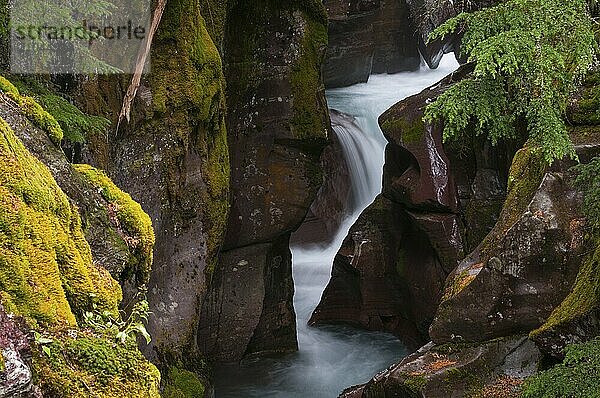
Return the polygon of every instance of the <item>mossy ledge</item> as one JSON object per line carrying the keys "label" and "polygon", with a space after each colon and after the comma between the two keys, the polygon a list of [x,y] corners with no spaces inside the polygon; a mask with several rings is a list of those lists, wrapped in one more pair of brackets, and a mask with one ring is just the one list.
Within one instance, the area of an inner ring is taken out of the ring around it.
{"label": "mossy ledge", "polygon": [[117,343],[111,340],[110,336],[94,335],[85,335],[78,338],[74,338],[66,336],[54,336],[53,342],[45,346],[48,353],[35,351],[33,359],[35,373],[34,377],[46,396],[82,398],[89,397],[115,398],[120,397],[159,398],[160,373],[157,368],[146,360],[137,348],[135,342],[130,341],[126,344]]}
{"label": "mossy ledge", "polygon": [[6,97],[15,102],[26,117],[33,123],[47,133],[49,137],[55,145],[60,146],[64,136],[63,130],[54,117],[38,104],[34,98],[28,96],[24,96],[20,94],[18,89],[9,81],[4,77],[0,75],[0,90]]}

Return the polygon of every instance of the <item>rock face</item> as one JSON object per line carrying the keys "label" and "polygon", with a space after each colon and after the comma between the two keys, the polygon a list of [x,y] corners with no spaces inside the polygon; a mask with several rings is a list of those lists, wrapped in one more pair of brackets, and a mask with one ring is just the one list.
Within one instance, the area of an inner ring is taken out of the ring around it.
{"label": "rock face", "polygon": [[[301,224],[322,183],[320,156],[326,141],[329,122],[320,70],[326,46],[326,16],[320,2],[305,2],[300,5],[294,2],[249,4],[238,2],[229,8],[225,39],[225,62],[228,81],[228,140],[231,153],[232,208],[222,255],[203,307],[198,339],[206,356],[217,361],[233,361],[254,353],[283,352],[297,349],[289,243],[291,233]],[[244,42],[251,37],[253,42]]]}
{"label": "rock face", "polygon": [[309,212],[298,230],[292,236],[292,246],[321,246],[330,244],[336,236],[340,226],[352,210],[353,196],[349,166],[342,146],[335,130],[336,126],[349,121],[354,122],[352,117],[330,109],[331,123],[333,130],[330,136],[330,144],[325,148],[321,157],[321,164],[324,182],[310,208]]}
{"label": "rock face", "polygon": [[[352,273],[336,271],[326,292],[313,318],[313,323],[345,322],[373,329],[391,331],[416,348],[428,340],[428,330],[442,296],[445,280],[468,250],[472,250],[495,225],[506,192],[505,183],[512,150],[507,144],[494,148],[483,142],[473,142],[467,153],[461,154],[450,146],[442,144],[442,132],[440,126],[427,126],[421,121],[426,104],[471,71],[467,65],[454,74],[419,94],[402,101],[381,116],[380,123],[388,141],[384,171],[383,196],[364,212],[347,237],[335,263],[342,270],[348,270],[348,263],[355,269]],[[346,307],[353,308],[357,296],[361,299],[360,309],[353,312],[344,312]],[[350,285],[344,281],[351,277],[355,282]],[[387,280],[383,285],[370,279]],[[358,290],[347,291],[351,286],[359,286]],[[340,283],[347,293],[339,292]],[[349,301],[348,306],[344,302],[347,296]]]}
{"label": "rock face", "polygon": [[40,398],[42,396],[37,387],[33,386],[32,374],[29,363],[30,355],[30,347],[28,337],[23,331],[27,329],[18,318],[8,315],[0,304],[0,397],[5,398]]}
{"label": "rock face", "polygon": [[329,15],[329,46],[326,60],[323,68],[325,83],[328,87],[340,87],[366,81],[371,73],[393,73],[416,70],[420,67],[421,61],[414,35],[415,27],[409,15],[409,8],[404,0],[354,0],[350,1],[326,0],[324,3]]}
{"label": "rock face", "polygon": [[[121,123],[117,134],[107,140],[102,137],[88,137],[88,155],[94,164],[106,170],[111,177],[137,200],[151,217],[156,233],[153,270],[148,286],[148,298],[152,315],[148,328],[154,339],[146,352],[152,360],[164,364],[177,362],[192,370],[199,353],[196,340],[201,304],[217,260],[218,253],[223,241],[229,206],[229,160],[227,143],[224,78],[220,56],[206,28],[198,2],[191,0],[176,0],[168,2],[153,45],[151,54],[152,70],[143,80],[133,107],[131,123]],[[115,122],[128,81],[108,76],[82,82],[78,98],[88,113],[108,115]]]}
{"label": "rock face", "polygon": [[368,81],[370,74],[383,73],[394,73],[419,69],[422,58],[430,68],[437,68],[444,54],[452,52],[460,53],[460,36],[450,35],[443,39],[428,42],[428,38],[435,28],[464,11],[472,11],[497,4],[499,0],[459,0],[451,1],[425,0],[324,0],[329,16],[329,45],[326,61],[323,68],[326,87],[341,87]]}
{"label": "rock face", "polygon": [[[490,340],[499,337],[528,332],[542,325],[556,306],[567,296],[582,261],[585,247],[577,235],[582,233],[577,228],[580,215],[581,198],[571,186],[569,175],[558,173],[546,173],[531,202],[522,210],[509,201],[498,224],[481,246],[460,264],[449,279],[445,296],[430,330],[431,337],[437,343],[449,342],[455,339],[470,342]],[[515,158],[519,161],[522,153]],[[532,175],[528,178],[539,178]],[[504,220],[511,218],[510,223]]]}

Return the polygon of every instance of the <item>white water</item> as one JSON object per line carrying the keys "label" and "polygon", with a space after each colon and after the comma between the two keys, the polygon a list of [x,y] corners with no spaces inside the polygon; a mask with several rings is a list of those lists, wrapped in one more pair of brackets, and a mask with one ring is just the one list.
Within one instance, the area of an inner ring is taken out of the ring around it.
{"label": "white water", "polygon": [[351,216],[344,222],[333,244],[328,247],[302,248],[292,247],[293,259],[293,273],[296,290],[294,302],[297,315],[299,352],[275,359],[258,359],[246,362],[241,367],[233,366],[217,368],[215,376],[216,386],[216,398],[249,398],[253,397],[294,398],[334,398],[346,387],[368,381],[373,375],[406,355],[406,348],[393,336],[382,333],[367,332],[347,327],[335,326],[314,328],[308,327],[307,323],[329,280],[334,257],[347,233],[362,212],[381,191],[384,150],[387,143],[378,125],[378,117],[387,109],[399,101],[422,90],[438,81],[458,67],[453,55],[447,55],[437,70],[422,69],[416,72],[372,76],[368,83],[327,91],[329,107],[354,116],[357,123],[333,117],[334,128],[349,160],[355,203],[349,204]]}

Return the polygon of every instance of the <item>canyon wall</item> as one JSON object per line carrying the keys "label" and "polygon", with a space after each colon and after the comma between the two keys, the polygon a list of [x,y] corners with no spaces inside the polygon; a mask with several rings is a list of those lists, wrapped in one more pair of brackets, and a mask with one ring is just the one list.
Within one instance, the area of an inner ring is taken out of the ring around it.
{"label": "canyon wall", "polygon": [[320,156],[328,138],[329,120],[320,68],[327,45],[326,14],[320,2],[264,1],[250,4],[240,1],[229,3],[224,45],[228,106],[227,121],[231,163],[232,207],[221,257],[203,308],[198,339],[205,354],[214,361],[238,360],[245,356],[260,353],[293,351],[297,349],[290,246],[290,235],[303,221],[322,183]]}

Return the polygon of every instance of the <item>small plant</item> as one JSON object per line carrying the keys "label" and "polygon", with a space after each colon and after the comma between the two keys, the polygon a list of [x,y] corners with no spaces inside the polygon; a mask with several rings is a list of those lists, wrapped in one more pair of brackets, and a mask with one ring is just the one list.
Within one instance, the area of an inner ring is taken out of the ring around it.
{"label": "small plant", "polygon": [[143,300],[138,300],[133,307],[132,311],[127,320],[123,325],[121,329],[117,334],[116,337],[121,343],[125,343],[128,338],[136,338],[138,334],[143,336],[148,345],[151,341],[151,337],[147,331],[145,325],[148,320],[149,310],[149,306],[144,292],[144,296]]}
{"label": "small plant", "polygon": [[121,310],[120,317],[115,317],[111,311],[97,312],[95,306],[93,311],[88,311],[83,314],[83,320],[86,325],[95,330],[103,333],[114,334],[117,341],[124,344],[130,339],[135,340],[139,334],[143,337],[148,345],[151,341],[151,337],[146,328],[145,324],[147,323],[150,312],[148,302],[146,298],[146,292],[145,287],[142,287],[134,299],[135,303],[128,317],[124,320],[125,312]]}
{"label": "small plant", "polygon": [[41,347],[42,351],[49,357],[51,356],[51,351],[49,345],[50,344],[54,342],[54,340],[45,337],[37,331],[33,331],[35,344]]}

